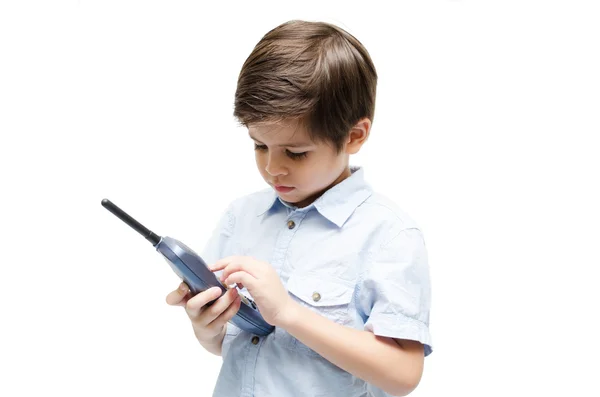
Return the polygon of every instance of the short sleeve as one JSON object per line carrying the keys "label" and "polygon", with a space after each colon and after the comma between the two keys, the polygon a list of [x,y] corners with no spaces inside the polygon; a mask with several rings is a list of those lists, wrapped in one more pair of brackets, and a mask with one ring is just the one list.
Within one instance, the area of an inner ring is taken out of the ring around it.
{"label": "short sleeve", "polygon": [[364,329],[379,336],[420,341],[424,346],[425,357],[433,351],[429,329],[429,320],[431,301],[431,292],[427,253],[422,233],[419,229],[411,228],[401,231],[376,251],[369,255],[370,259],[359,279],[355,290],[357,311],[364,321]]}
{"label": "short sleeve", "polygon": [[235,217],[231,204],[222,214],[217,224],[213,229],[212,233],[203,250],[201,256],[207,264],[211,264],[224,257],[230,254],[232,242],[231,242],[235,226]]}

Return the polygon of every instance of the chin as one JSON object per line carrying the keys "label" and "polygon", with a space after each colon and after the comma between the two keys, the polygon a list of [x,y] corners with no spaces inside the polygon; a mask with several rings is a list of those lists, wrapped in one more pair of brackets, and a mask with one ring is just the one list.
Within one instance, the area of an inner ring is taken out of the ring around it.
{"label": "chin", "polygon": [[303,200],[303,198],[296,195],[289,195],[282,193],[276,192],[279,197],[287,202],[291,203],[295,203]]}
{"label": "chin", "polygon": [[284,201],[291,204],[296,204],[306,200],[306,197],[302,196],[298,196],[297,194],[292,195],[288,195],[277,192],[277,195]]}

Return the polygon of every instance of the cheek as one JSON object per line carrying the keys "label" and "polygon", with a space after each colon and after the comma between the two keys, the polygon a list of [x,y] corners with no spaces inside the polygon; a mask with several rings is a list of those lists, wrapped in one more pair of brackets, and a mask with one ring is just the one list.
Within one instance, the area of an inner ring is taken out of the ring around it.
{"label": "cheek", "polygon": [[255,161],[258,169],[262,176],[266,173],[265,169],[266,165],[266,156],[260,152],[257,151],[255,154]]}
{"label": "cheek", "polygon": [[311,171],[312,175],[314,175],[315,184],[321,185],[325,184],[327,185],[331,183],[332,179],[336,179],[343,167],[343,163],[336,158],[332,158],[331,156],[323,156],[313,163],[313,168]]}
{"label": "cheek", "polygon": [[264,165],[264,155],[262,155],[262,153],[258,151],[255,151],[255,159],[257,166],[261,166]]}
{"label": "cheek", "polygon": [[327,180],[329,177],[328,173],[329,171],[327,166],[317,161],[310,161],[298,166],[294,171],[295,177],[302,181],[306,188],[311,189],[318,188],[323,182],[323,180]]}

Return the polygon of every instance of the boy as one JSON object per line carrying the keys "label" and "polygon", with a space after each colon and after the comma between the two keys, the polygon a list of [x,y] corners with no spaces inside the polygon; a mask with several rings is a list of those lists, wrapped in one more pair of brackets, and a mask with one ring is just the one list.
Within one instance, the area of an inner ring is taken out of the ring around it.
{"label": "boy", "polygon": [[344,396],[406,395],[415,389],[421,379],[424,357],[431,353],[429,325],[430,291],[427,257],[423,238],[415,223],[389,200],[369,189],[361,168],[349,166],[349,155],[357,153],[369,135],[374,114],[377,74],[367,51],[353,36],[331,24],[293,21],[281,25],[265,35],[247,59],[238,77],[234,115],[247,128],[255,146],[257,167],[270,188],[231,202],[202,255],[226,286],[235,284],[251,296],[265,320],[277,328],[264,338],[253,335],[228,322],[241,306],[238,289],[232,288],[208,308],[203,305],[221,295],[217,286],[192,297],[185,283],[166,297],[169,304],[185,306],[198,341],[209,351],[224,358],[214,396]]}

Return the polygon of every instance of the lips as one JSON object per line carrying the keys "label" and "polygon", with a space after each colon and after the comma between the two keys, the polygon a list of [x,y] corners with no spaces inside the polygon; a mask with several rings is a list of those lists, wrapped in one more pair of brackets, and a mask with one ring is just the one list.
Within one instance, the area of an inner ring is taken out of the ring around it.
{"label": "lips", "polygon": [[285,193],[289,192],[295,188],[287,186],[279,185],[274,185],[274,187],[278,192]]}

